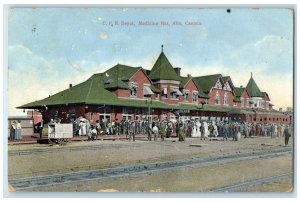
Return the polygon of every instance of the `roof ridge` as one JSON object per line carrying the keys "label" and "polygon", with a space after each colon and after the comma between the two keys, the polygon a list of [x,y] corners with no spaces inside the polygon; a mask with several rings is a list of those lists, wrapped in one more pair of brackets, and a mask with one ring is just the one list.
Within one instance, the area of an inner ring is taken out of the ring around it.
{"label": "roof ridge", "polygon": [[[201,76],[192,77],[194,78],[198,78],[212,76],[218,76],[223,74],[218,73],[220,74],[214,74]],[[222,75],[222,77],[223,77],[223,76]]]}

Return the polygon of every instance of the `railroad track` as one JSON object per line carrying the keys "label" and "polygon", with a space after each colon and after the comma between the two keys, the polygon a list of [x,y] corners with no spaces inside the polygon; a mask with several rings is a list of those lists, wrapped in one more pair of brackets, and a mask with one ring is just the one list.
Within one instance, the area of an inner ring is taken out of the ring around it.
{"label": "railroad track", "polygon": [[[110,145],[112,144],[108,145],[92,145],[86,146],[88,145],[82,146],[66,147],[62,146],[58,148],[43,148],[27,150],[22,150],[10,151],[8,152],[8,156],[13,156],[28,155],[46,153],[54,153],[60,151],[67,151],[65,152],[73,151],[92,150],[103,149],[107,148],[111,149],[112,148],[116,148],[127,147],[127,145],[118,144],[114,145]],[[139,146],[141,145],[135,144],[135,146]]]}
{"label": "railroad track", "polygon": [[9,182],[17,191],[55,185],[60,184],[69,183],[73,183],[92,180],[98,180],[112,178],[118,178],[126,176],[135,175],[144,175],[148,173],[159,172],[181,169],[188,168],[198,168],[208,166],[223,164],[234,162],[279,156],[283,155],[287,155],[292,153],[292,148],[283,148],[281,149],[255,152],[247,153],[243,153],[225,156],[212,157],[198,158],[186,160],[180,160],[156,163],[146,164],[139,164],[128,166],[94,170],[87,171],[73,172],[61,174],[48,175],[42,176],[21,178],[17,179],[10,179]]}
{"label": "railroad track", "polygon": [[215,189],[210,190],[210,192],[231,192],[238,191],[242,189],[251,187],[267,183],[269,183],[287,178],[292,177],[293,173],[291,172],[287,172],[289,173],[285,173],[268,177],[251,180],[249,180],[239,183],[229,185],[220,187]]}

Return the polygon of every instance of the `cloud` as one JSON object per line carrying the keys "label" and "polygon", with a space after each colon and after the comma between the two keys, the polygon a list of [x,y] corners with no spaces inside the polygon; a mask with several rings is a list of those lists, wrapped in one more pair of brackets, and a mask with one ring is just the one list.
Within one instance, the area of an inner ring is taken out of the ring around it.
{"label": "cloud", "polygon": [[245,64],[240,66],[228,66],[221,64],[215,64],[217,65],[205,66],[197,66],[183,67],[181,71],[181,75],[185,76],[190,73],[193,77],[200,76],[215,74],[221,74],[224,76],[230,76],[235,86],[238,87],[242,85],[244,87],[246,86],[250,78],[251,72],[253,73],[253,77],[261,91],[266,92],[269,94],[271,101],[275,106],[276,110],[281,107],[285,108],[289,106],[293,106],[293,78],[292,74],[281,75],[275,74],[265,74],[266,69],[268,69],[267,65],[257,64],[256,66],[250,65]]}
{"label": "cloud", "polygon": [[292,73],[293,63],[293,43],[292,39],[289,39],[284,37],[273,35],[267,35],[252,43],[246,45],[239,50],[231,54],[231,59],[234,61],[238,61],[241,63],[246,63],[250,65],[263,64],[267,67],[265,73],[268,73],[268,71],[272,71],[272,74]]}
{"label": "cloud", "polygon": [[105,39],[109,36],[103,33],[101,33],[100,35],[99,33],[99,38],[101,39]]}
{"label": "cloud", "polygon": [[23,111],[15,108],[18,106],[44,98],[59,92],[67,88],[69,83],[76,85],[86,80],[95,73],[103,72],[105,70],[111,67],[111,64],[97,64],[85,60],[71,61],[73,65],[70,65],[66,59],[48,60],[35,54],[23,45],[18,45],[14,46],[9,46],[8,77],[8,94],[9,116],[14,115],[22,115]]}

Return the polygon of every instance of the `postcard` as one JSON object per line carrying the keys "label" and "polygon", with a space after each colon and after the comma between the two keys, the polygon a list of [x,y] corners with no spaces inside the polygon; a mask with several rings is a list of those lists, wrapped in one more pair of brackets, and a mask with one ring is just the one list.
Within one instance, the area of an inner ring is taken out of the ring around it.
{"label": "postcard", "polygon": [[217,193],[294,193],[294,115],[293,110],[294,34],[294,9],[289,7],[265,8],[213,8],[195,7],[191,8],[111,7],[12,7],[8,7],[8,67],[8,126],[7,130],[8,152],[8,191],[13,192],[106,192]]}

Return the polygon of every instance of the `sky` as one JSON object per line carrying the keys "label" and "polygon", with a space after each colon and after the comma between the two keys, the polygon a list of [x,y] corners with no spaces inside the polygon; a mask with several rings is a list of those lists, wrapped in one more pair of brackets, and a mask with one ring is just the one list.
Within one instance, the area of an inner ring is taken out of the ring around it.
{"label": "sky", "polygon": [[[197,76],[220,73],[224,76],[230,76],[235,86],[246,86],[252,71],[253,77],[261,91],[266,91],[277,109],[293,106],[293,11],[286,9],[257,9],[243,8],[223,9],[175,8],[177,9],[157,8],[11,8],[8,12],[8,96],[8,116],[24,115],[23,111],[15,107],[47,97],[67,88],[71,82],[73,86],[84,81],[94,74],[102,72],[119,63],[135,67],[140,66],[146,69],[152,68],[161,51],[161,45],[164,44],[164,52],[173,66],[182,68],[181,72],[183,76],[190,74]],[[158,25],[142,25],[138,22],[149,23],[155,23]]]}

